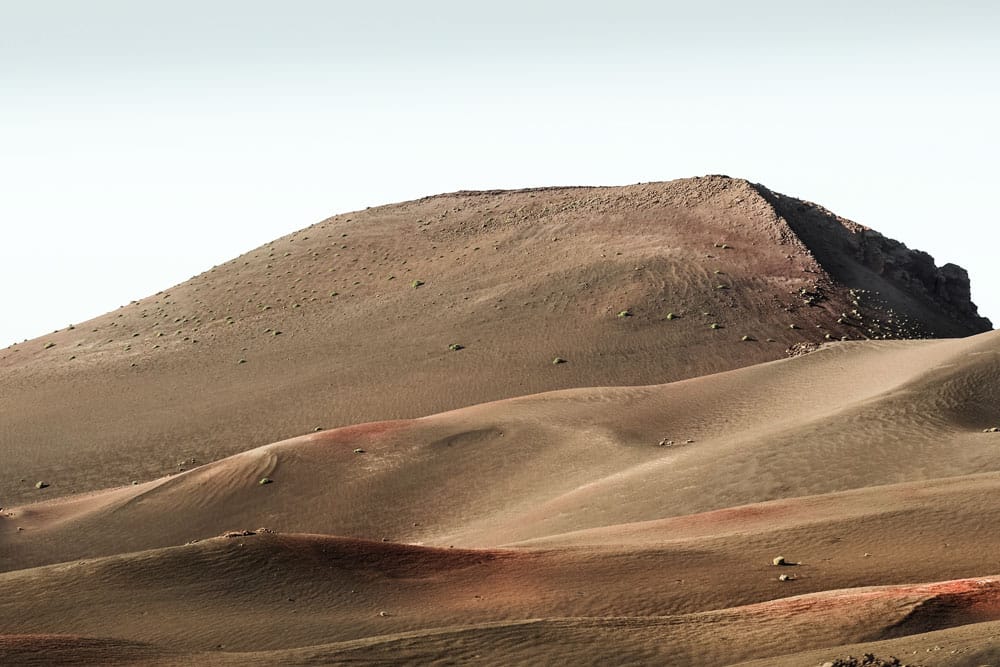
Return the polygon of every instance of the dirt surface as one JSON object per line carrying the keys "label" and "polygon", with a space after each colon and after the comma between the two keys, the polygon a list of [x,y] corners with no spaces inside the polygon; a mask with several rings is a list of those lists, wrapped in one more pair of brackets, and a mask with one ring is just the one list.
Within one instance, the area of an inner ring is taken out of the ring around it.
{"label": "dirt surface", "polygon": [[968,300],[965,276],[818,208],[735,179],[712,177],[621,188],[569,188],[446,195],[332,218],[121,310],[0,353],[0,664],[547,664],[1000,665],[1000,561],[995,527],[1000,521],[1000,367],[1000,337],[981,320]]}

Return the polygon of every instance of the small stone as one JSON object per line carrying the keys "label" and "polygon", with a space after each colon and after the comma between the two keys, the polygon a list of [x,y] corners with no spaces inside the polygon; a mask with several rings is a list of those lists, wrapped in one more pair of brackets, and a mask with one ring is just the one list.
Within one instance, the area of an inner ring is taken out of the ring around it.
{"label": "small stone", "polygon": [[786,565],[787,561],[783,556],[778,556],[772,559],[772,564],[775,566],[781,566]]}
{"label": "small stone", "polygon": [[786,574],[781,574],[783,575],[779,575],[778,580],[783,582],[790,581],[794,580],[794,576]]}
{"label": "small stone", "polygon": [[[234,538],[249,536],[252,536],[256,534],[254,531],[246,530],[242,530],[240,531],[230,531],[223,534],[222,537],[231,539]],[[241,543],[240,546],[244,546]]]}
{"label": "small stone", "polygon": [[357,454],[361,454],[365,453],[365,450],[361,448],[355,448],[353,451],[353,453]]}
{"label": "small stone", "polygon": [[38,489],[42,489],[46,488],[50,485],[49,484],[43,481],[37,481],[35,484],[35,488]]}
{"label": "small stone", "polygon": [[264,477],[259,480],[259,485],[265,485],[273,483],[273,480],[268,477]]}

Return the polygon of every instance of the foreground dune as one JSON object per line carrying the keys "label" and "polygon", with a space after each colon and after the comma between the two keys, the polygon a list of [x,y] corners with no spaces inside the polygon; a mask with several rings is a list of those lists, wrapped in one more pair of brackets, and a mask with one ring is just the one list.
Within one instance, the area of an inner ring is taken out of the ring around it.
{"label": "foreground dune", "polygon": [[[118,657],[140,644],[150,660],[307,664],[381,660],[521,662],[720,664],[913,635],[1000,619],[995,527],[1000,524],[1000,434],[983,430],[1000,420],[1000,333],[988,333],[963,340],[839,342],[809,355],[666,385],[568,390],[480,405],[419,419],[376,423],[316,433],[269,445],[151,482],[3,510],[0,609],[7,619],[5,650],[20,660],[36,647],[57,641]],[[779,554],[795,565],[771,565]]]}
{"label": "foreground dune", "polygon": [[[908,637],[919,643],[925,632],[1000,619],[1000,581],[987,576],[946,582],[828,590],[726,608],[715,607],[721,600],[789,593],[789,582],[779,583],[762,567],[740,568],[737,560],[691,547],[633,552],[587,550],[538,552],[434,549],[315,536],[258,534],[209,540],[197,544],[10,573],[0,577],[2,598],[19,597],[0,650],[17,658],[57,640],[51,629],[60,628],[60,641],[121,659],[139,646],[152,657],[184,654],[201,662],[273,661],[290,664],[365,662],[464,663],[477,657],[489,664],[568,661],[583,664],[631,663],[716,665],[850,643]],[[116,639],[98,639],[113,627]],[[100,614],[80,613],[87,608],[101,610]]]}

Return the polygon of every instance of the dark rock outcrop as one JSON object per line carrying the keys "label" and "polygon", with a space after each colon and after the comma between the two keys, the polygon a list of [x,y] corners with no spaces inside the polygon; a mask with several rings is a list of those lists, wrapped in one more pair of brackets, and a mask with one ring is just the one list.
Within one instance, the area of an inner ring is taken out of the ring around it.
{"label": "dark rock outcrop", "polygon": [[880,306],[890,315],[895,311],[928,313],[920,321],[920,334],[928,336],[963,336],[992,330],[992,322],[978,314],[978,309],[971,299],[970,282],[967,270],[950,262],[938,267],[930,254],[913,249],[872,229],[840,217],[818,205],[775,193],[760,185],[754,184],[756,191],[773,206],[776,212],[802,241],[833,281],[877,295]]}

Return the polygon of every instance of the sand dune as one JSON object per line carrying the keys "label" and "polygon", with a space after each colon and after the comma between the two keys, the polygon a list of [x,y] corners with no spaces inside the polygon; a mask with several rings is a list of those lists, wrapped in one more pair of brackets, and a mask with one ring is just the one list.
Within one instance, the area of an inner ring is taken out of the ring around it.
{"label": "sand dune", "polygon": [[[207,540],[198,544],[14,572],[0,577],[4,600],[17,596],[17,614],[9,616],[10,645],[21,636],[21,651],[55,627],[75,637],[90,637],[114,627],[122,651],[132,644],[206,656],[236,662],[248,652],[296,665],[311,653],[330,661],[466,661],[476,654],[491,664],[551,661],[556,646],[562,659],[591,664],[626,661],[665,664],[716,664],[790,653],[846,642],[874,641],[995,620],[1000,616],[1000,583],[988,576],[948,582],[829,590],[727,608],[716,607],[720,601],[791,594],[800,581],[777,583],[773,570],[808,570],[810,566],[740,568],[732,554],[691,547],[644,551],[579,550],[555,551],[431,549],[317,536],[260,534]],[[80,613],[87,609],[101,609],[101,614]]]}
{"label": "sand dune", "polygon": [[497,546],[572,532],[701,513],[740,505],[913,481],[1000,471],[997,434],[981,431],[1000,419],[1000,333],[955,340],[842,343],[806,356],[667,385],[569,390],[475,406],[416,420],[377,423],[311,434],[255,449],[160,480],[105,492],[13,508],[5,521],[7,569],[88,556],[171,545],[215,535],[230,529],[263,526],[279,531],[323,533],[435,545]]}
{"label": "sand dune", "polygon": [[[1000,525],[1000,370],[1000,332],[948,338],[987,329],[963,291],[963,274],[809,204],[722,177],[613,189],[564,189],[501,193],[460,193],[330,219],[137,305],[0,354],[3,470],[0,517],[0,664],[542,664],[809,665],[869,651],[923,665],[991,664],[1000,658],[1000,563],[995,526]],[[318,297],[321,277],[338,295]]]}
{"label": "sand dune", "polygon": [[[993,619],[993,587],[970,582],[912,587],[921,582],[988,576],[997,569],[992,526],[1000,525],[1000,435],[982,430],[1000,419],[1000,335],[992,333],[959,340],[838,343],[807,356],[660,386],[569,390],[481,405],[416,420],[378,423],[317,433],[253,450],[154,482],[4,510],[2,598],[12,634],[102,637],[113,626],[116,639],[192,652],[240,647],[240,652],[309,649],[326,660],[443,659],[460,645],[502,661],[541,661],[551,647],[571,641],[585,657],[615,636],[638,663],[713,664],[795,652],[831,644],[878,640]],[[225,538],[211,536],[260,526],[278,532]],[[774,568],[770,561],[778,554],[800,565]],[[100,617],[79,613],[80,607],[101,608]],[[813,594],[801,608],[795,594]],[[164,613],[183,619],[163,625]],[[659,446],[665,434],[676,444]]]}

